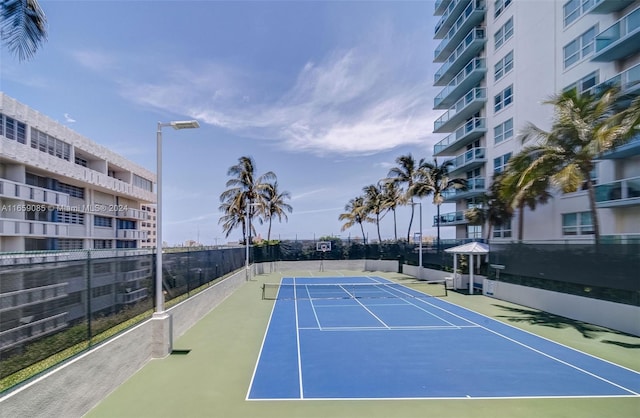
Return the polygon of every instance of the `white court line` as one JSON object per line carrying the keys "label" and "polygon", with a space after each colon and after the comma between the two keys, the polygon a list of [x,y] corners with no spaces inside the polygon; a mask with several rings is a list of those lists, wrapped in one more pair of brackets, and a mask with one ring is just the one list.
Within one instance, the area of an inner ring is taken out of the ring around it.
{"label": "white court line", "polygon": [[[459,396],[444,397],[440,396],[434,397],[380,397],[370,397],[336,398],[332,397],[322,398],[318,397],[314,398],[306,398],[306,400],[321,401],[381,401],[398,400],[402,401],[407,400],[465,400],[471,402],[485,400],[512,400],[535,399],[573,399],[618,398],[632,398],[636,396],[632,395],[580,395],[572,396],[564,395],[562,396],[498,396],[494,397],[486,396],[477,397]],[[251,401],[300,401],[300,399],[294,398],[256,398],[247,400]]]}
{"label": "white court line", "polygon": [[300,399],[304,399],[303,385],[302,370],[302,365],[300,343],[299,323],[298,312],[298,308],[297,293],[295,283],[295,279],[294,277],[293,282],[295,315],[296,337],[297,351],[298,363],[299,385],[300,395]]}
{"label": "white court line", "polygon": [[[264,346],[270,326],[272,320],[273,314],[275,310],[276,304],[275,302],[274,302],[265,331],[263,337],[258,357],[255,364],[252,376],[250,383],[245,400],[250,400],[249,397],[255,377],[260,360],[262,356]],[[280,289],[279,287],[278,294],[279,294]],[[277,295],[276,296],[276,301],[277,303]]]}
{"label": "white court line", "polygon": [[383,327],[379,326],[375,327],[356,327],[352,326],[344,327],[325,327],[321,328],[313,327],[301,327],[300,330],[313,330],[325,332],[328,331],[346,331],[350,332],[367,330],[365,331],[382,331],[386,332],[391,331],[420,331],[443,330],[458,330],[462,328],[479,328],[473,325],[460,327],[455,326],[437,325],[433,326],[397,326]]}
{"label": "white court line", "polygon": [[[389,326],[376,315],[363,304],[356,298],[354,298],[358,303],[361,306],[368,312],[377,320],[384,326],[387,328],[389,328]],[[347,294],[351,294],[341,285],[340,286]]]}
{"label": "white court line", "polygon": [[[310,296],[309,300],[317,325],[318,325],[318,329],[322,330],[322,326],[321,326],[315,306],[313,302],[313,300]],[[308,293],[309,293],[308,289],[307,292]]]}
{"label": "white court line", "polygon": [[[441,310],[475,325],[478,327],[514,343],[555,361],[565,365],[597,379],[626,391],[636,396],[640,396],[640,394],[628,388],[622,386],[603,377],[582,368],[553,356],[519,341],[484,326],[468,319],[462,317],[441,307],[432,304],[425,300],[420,299],[422,302]],[[546,338],[539,337],[556,344],[562,345]],[[486,317],[493,321],[497,321],[495,319],[485,316],[487,315],[478,314]],[[575,349],[574,350],[583,354],[587,354]],[[528,332],[515,327],[514,328],[521,331]],[[530,333],[532,335],[537,336],[536,334]],[[467,308],[459,307],[468,310]],[[564,347],[571,348],[571,347],[564,346]],[[459,305],[451,304],[457,306]],[[509,324],[504,324],[509,326]]]}

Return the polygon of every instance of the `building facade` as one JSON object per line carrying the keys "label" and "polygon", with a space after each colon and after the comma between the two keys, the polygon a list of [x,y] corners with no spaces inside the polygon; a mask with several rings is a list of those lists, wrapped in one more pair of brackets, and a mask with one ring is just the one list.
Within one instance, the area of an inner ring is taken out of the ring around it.
{"label": "building facade", "polygon": [[[456,228],[456,238],[486,238],[486,226],[472,226],[465,219],[463,212],[480,204],[480,197],[487,191],[494,173],[502,171],[508,162],[523,146],[518,134],[530,123],[544,129],[551,127],[554,107],[542,103],[566,89],[577,88],[580,92],[617,85],[630,97],[640,94],[640,0],[562,0],[548,1],[526,0],[437,0],[434,14],[439,17],[433,36],[439,43],[434,52],[434,62],[439,66],[434,77],[434,85],[443,87],[434,100],[434,108],[445,111],[434,123],[434,133],[447,135],[434,145],[434,154],[440,161],[453,160],[450,175],[468,180],[468,190],[448,193],[445,201],[456,205],[456,211],[444,214],[433,223]],[[628,144],[602,156],[597,162],[593,178],[596,183],[596,194],[601,236],[617,241],[640,235],[640,137]],[[539,204],[535,210],[525,209],[523,239],[527,241],[590,240],[594,233],[586,190],[573,193],[558,193],[546,204]],[[517,214],[510,224],[494,227],[490,239],[509,241],[516,239]]]}
{"label": "building facade", "polygon": [[96,143],[0,92],[0,252],[17,252],[39,250],[67,250],[123,248],[141,248],[155,229],[148,225],[151,214],[142,206],[154,203],[156,199],[154,190],[155,174],[137,165],[108,149]]}

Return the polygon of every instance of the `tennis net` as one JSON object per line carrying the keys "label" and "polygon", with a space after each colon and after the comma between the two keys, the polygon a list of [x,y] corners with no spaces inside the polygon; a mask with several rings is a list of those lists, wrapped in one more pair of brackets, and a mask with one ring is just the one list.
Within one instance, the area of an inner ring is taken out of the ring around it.
{"label": "tennis net", "polygon": [[381,298],[416,298],[439,297],[447,296],[447,289],[444,279],[435,281],[419,281],[407,283],[359,283],[317,284],[265,283],[262,287],[262,299],[269,300],[288,299],[292,300],[301,299],[358,299]]}

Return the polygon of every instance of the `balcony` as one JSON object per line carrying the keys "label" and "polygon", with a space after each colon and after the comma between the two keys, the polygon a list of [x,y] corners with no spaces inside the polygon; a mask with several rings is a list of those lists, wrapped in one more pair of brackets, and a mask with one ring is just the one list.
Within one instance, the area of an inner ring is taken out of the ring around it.
{"label": "balcony", "polygon": [[443,139],[434,146],[434,156],[448,155],[446,154],[465,146],[485,134],[487,130],[486,127],[485,118],[474,118],[467,121],[454,132]]}
{"label": "balcony", "polygon": [[434,76],[434,86],[444,86],[448,84],[464,66],[482,50],[486,41],[486,34],[484,29],[476,27],[470,31],[450,55],[447,60],[438,70]]}
{"label": "balcony", "polygon": [[145,221],[149,219],[149,214],[145,211],[137,209],[125,209],[123,210],[119,210],[116,212],[116,216],[121,218],[128,219]]}
{"label": "balcony", "polygon": [[636,155],[640,155],[640,134],[638,134],[627,143],[619,146],[610,151],[603,153],[598,159],[621,159],[631,157]]}
{"label": "balcony", "polygon": [[0,197],[5,198],[47,205],[54,205],[69,206],[69,195],[67,194],[39,187],[33,186],[4,179],[0,179]]}
{"label": "balcony", "polygon": [[465,9],[458,18],[449,30],[434,52],[434,62],[444,62],[445,60],[463,38],[467,31],[482,23],[486,9],[484,1],[480,1],[476,0],[469,3]]}
{"label": "balcony", "polygon": [[11,236],[25,236],[48,237],[60,237],[65,238],[69,236],[69,230],[68,225],[59,223],[35,221],[27,220],[2,218],[0,221],[0,235]]}
{"label": "balcony", "polygon": [[486,148],[473,148],[458,156],[453,159],[447,160],[452,162],[452,164],[449,168],[449,173],[452,175],[461,170],[470,170],[483,165],[486,161]]}
{"label": "balcony", "polygon": [[147,288],[142,288],[137,290],[126,293],[121,293],[116,295],[117,303],[122,304],[129,304],[137,302],[144,299],[148,297],[149,293]]}
{"label": "balcony", "polygon": [[118,229],[116,233],[116,238],[119,239],[142,240],[147,238],[148,231],[144,230],[130,229]]}
{"label": "balcony", "polygon": [[589,11],[589,13],[598,14],[606,14],[622,10],[633,3],[635,0],[595,0],[595,4]]}
{"label": "balcony", "polygon": [[434,32],[434,39],[441,39],[453,25],[458,16],[460,15],[463,9],[468,4],[468,0],[454,0],[449,3],[446,10],[442,16],[436,24]]}
{"label": "balcony", "polygon": [[451,203],[463,199],[467,199],[476,196],[480,195],[486,192],[485,181],[484,177],[475,177],[477,178],[467,179],[467,190],[460,190],[458,189],[448,190],[443,193],[444,202]]}
{"label": "balcony", "polygon": [[[452,226],[466,224],[470,223],[465,219],[465,211],[457,211],[455,212],[446,213],[440,215],[440,226]],[[438,224],[438,217],[434,215],[433,220],[433,225],[435,228]]]}
{"label": "balcony", "polygon": [[595,53],[591,61],[605,61],[607,62],[622,59],[640,50],[640,7],[633,11],[599,34],[595,38]]}
{"label": "balcony", "polygon": [[636,96],[640,94],[640,63],[603,82],[587,90],[587,92],[593,95],[599,95],[614,87],[620,88],[620,92],[625,95],[632,96]]}
{"label": "balcony", "polygon": [[68,313],[63,313],[47,318],[35,321],[13,328],[0,332],[0,349],[4,350],[24,343],[29,341],[38,339],[48,334],[51,334],[67,327],[66,317]]}
{"label": "balcony", "polygon": [[477,87],[470,91],[463,97],[443,115],[434,122],[434,133],[450,132],[454,127],[469,118],[482,109],[487,100],[486,95],[486,89]]}
{"label": "balcony", "polygon": [[614,182],[597,185],[595,189],[596,195],[596,203],[597,207],[602,208],[620,207],[640,205],[640,177],[634,177],[616,181]]}
{"label": "balcony", "polygon": [[453,105],[462,95],[463,93],[468,91],[479,83],[485,76],[487,70],[484,58],[475,58],[464,67],[456,76],[434,99],[434,109],[446,109]]}
{"label": "balcony", "polygon": [[51,285],[42,286],[14,291],[1,293],[0,296],[0,312],[6,311],[12,309],[19,308],[23,308],[27,306],[39,304],[66,297],[67,295],[66,288],[68,283],[59,283]]}
{"label": "balcony", "polygon": [[445,12],[452,1],[453,0],[437,0],[435,4],[434,11],[434,15],[437,15],[435,16],[441,15]]}

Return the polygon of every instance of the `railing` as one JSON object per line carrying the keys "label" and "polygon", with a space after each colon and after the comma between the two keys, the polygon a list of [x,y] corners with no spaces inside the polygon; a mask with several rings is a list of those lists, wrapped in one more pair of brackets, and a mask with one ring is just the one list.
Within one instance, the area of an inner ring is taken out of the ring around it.
{"label": "railing", "polygon": [[471,30],[451,54],[448,58],[445,64],[442,65],[434,75],[434,84],[436,84],[465,51],[474,41],[481,40],[486,40],[486,34],[484,28],[475,28]]}
{"label": "railing", "polygon": [[590,94],[597,95],[601,94],[614,87],[619,87],[622,93],[626,93],[634,89],[640,88],[640,63],[605,81],[585,91]]}
{"label": "railing", "polygon": [[0,179],[0,197],[3,197],[13,199],[50,205],[59,205],[64,206],[69,205],[69,195],[61,192],[16,182],[5,179]]}
{"label": "railing", "polygon": [[147,238],[148,231],[144,230],[128,229],[118,229],[116,232],[116,238],[123,239],[133,239],[138,240]]}
{"label": "railing", "polygon": [[455,189],[447,190],[442,194],[445,200],[454,200],[458,198],[463,195],[476,192],[484,192],[486,188],[485,187],[485,178],[481,177],[475,177],[477,178],[467,179],[467,190]]}
{"label": "railing", "polygon": [[635,31],[640,27],[640,7],[622,18],[605,30],[596,35],[595,40],[595,48],[596,54]]}
{"label": "railing", "polygon": [[486,88],[476,87],[470,91],[450,108],[449,110],[434,122],[434,131],[436,131],[442,127],[446,123],[472,103],[475,101],[484,99],[486,101]]}
{"label": "railing", "polygon": [[486,148],[481,147],[475,148],[469,150],[453,159],[447,161],[452,161],[452,165],[449,170],[451,171],[458,169],[474,162],[482,162],[486,161]]}
{"label": "railing", "polygon": [[20,235],[35,236],[58,237],[65,237],[69,235],[69,230],[68,225],[59,223],[46,222],[26,220],[5,218],[0,220],[0,234],[5,235]]}
{"label": "railing", "polygon": [[440,19],[437,23],[435,27],[434,34],[437,34],[443,25],[449,18],[451,14],[458,4],[459,3],[465,0],[455,0],[450,3]]}
{"label": "railing", "polygon": [[[465,211],[458,211],[442,214],[440,214],[440,226],[453,225],[455,224],[468,223],[465,217]],[[433,226],[438,225],[438,217],[437,215],[433,217]]]}
{"label": "railing", "polygon": [[2,350],[40,338],[46,335],[57,331],[66,327],[67,323],[65,319],[67,315],[66,313],[61,313],[50,317],[46,318],[0,332],[0,348]]}
{"label": "railing", "polygon": [[437,155],[445,149],[449,148],[452,145],[461,140],[474,131],[486,131],[486,125],[485,118],[472,118],[466,122],[453,133],[449,135],[439,142],[434,145],[434,155]]}
{"label": "railing", "polygon": [[635,203],[640,204],[640,177],[634,177],[598,185],[595,187],[596,197],[596,202],[600,204],[613,203],[619,204],[626,203]]}
{"label": "railing", "polygon": [[62,283],[19,290],[0,294],[0,312],[19,307],[23,308],[27,306],[44,302],[60,298],[67,296],[66,288],[68,283],[64,282]]}
{"label": "railing", "polygon": [[466,79],[475,71],[480,70],[486,71],[486,62],[484,58],[475,58],[467,64],[454,78],[434,99],[434,109],[447,97]]}
{"label": "railing", "polygon": [[460,16],[452,26],[438,46],[434,52],[434,59],[438,59],[438,58],[442,53],[442,51],[446,49],[448,45],[458,32],[462,29],[473,12],[478,11],[485,11],[485,2],[481,0],[477,0],[471,2],[465,9]]}

